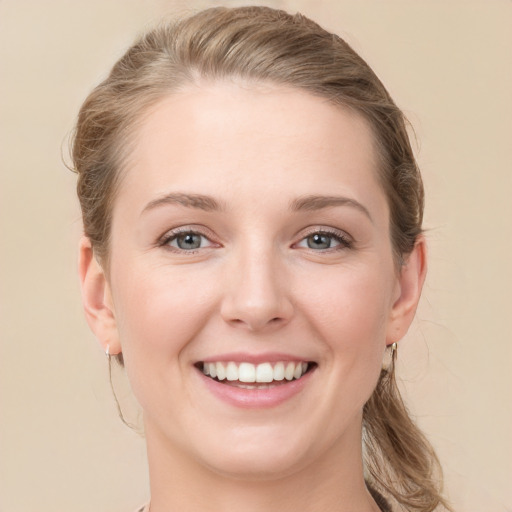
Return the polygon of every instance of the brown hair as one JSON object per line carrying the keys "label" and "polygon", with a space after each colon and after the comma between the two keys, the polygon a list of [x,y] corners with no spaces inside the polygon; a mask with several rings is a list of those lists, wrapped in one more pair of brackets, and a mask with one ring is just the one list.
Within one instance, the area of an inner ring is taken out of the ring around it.
{"label": "brown hair", "polygon": [[[107,79],[94,89],[80,109],[72,150],[74,168],[79,175],[77,188],[82,210],[85,234],[91,241],[95,254],[107,269],[112,205],[120,178],[120,168],[128,156],[134,128],[148,108],[167,95],[199,80],[212,80],[230,78],[286,85],[304,90],[363,115],[373,130],[380,158],[379,176],[389,202],[391,238],[398,266],[411,251],[422,229],[424,197],[422,181],[407,134],[405,118],[371,68],[346,42],[300,14],[295,15],[265,7],[218,8],[206,10],[171,24],[165,24],[148,33],[135,43],[115,65]],[[433,449],[410,418],[400,396],[394,377],[394,364],[389,371],[383,371],[376,389],[364,408],[363,421],[366,469],[370,485],[390,496],[412,511],[431,512],[439,505],[449,508],[441,495],[441,469]]]}

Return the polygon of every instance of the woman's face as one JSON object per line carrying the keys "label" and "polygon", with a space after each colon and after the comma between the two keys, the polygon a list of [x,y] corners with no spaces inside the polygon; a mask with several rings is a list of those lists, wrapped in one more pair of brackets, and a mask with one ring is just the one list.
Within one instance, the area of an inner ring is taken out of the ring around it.
{"label": "woman's face", "polygon": [[96,293],[97,320],[90,322],[103,343],[110,343],[110,354],[122,351],[132,388],[143,409],[148,441],[220,473],[259,477],[287,474],[360,443],[362,408],[376,386],[386,345],[398,339],[407,329],[419,292],[405,315],[402,295],[406,287],[393,262],[387,201],[377,177],[377,159],[370,129],[361,117],[299,90],[260,85],[216,83],[186,89],[161,101],[147,114],[138,130],[113,209],[109,281],[93,260],[89,260],[90,295]]}

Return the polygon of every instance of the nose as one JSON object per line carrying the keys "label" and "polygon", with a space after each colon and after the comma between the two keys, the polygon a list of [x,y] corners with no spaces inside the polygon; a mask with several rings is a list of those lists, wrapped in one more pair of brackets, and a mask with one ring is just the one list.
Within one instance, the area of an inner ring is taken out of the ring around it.
{"label": "nose", "polygon": [[270,254],[256,254],[254,252],[246,257],[237,257],[227,271],[225,287],[221,308],[221,317],[231,325],[245,328],[250,331],[259,331],[271,329],[287,324],[293,315],[293,306],[290,296],[289,287],[283,267],[278,260],[277,256]]}

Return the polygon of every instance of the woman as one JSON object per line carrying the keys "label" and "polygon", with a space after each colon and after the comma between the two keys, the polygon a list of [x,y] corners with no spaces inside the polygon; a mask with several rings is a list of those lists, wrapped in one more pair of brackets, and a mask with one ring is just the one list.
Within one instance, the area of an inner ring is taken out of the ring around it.
{"label": "woman", "polygon": [[143,409],[151,485],[151,512],[178,510],[230,511],[239,508],[254,512],[277,507],[282,510],[374,512],[392,510],[392,501],[407,510],[424,512],[447,506],[440,493],[440,467],[431,447],[407,415],[394,382],[395,349],[413,319],[426,271],[425,241],[422,235],[423,188],[401,113],[369,66],[343,41],[304,17],[262,7],[214,8],[148,33],[119,60],[108,78],[91,93],[80,110],[73,148],[85,234],[80,245],[80,274],[87,321],[107,353],[124,363],[134,393]]}

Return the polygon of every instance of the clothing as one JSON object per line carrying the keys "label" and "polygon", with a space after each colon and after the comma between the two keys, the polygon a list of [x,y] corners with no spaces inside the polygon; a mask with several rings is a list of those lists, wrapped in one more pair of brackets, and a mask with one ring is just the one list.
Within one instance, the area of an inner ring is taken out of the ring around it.
{"label": "clothing", "polygon": [[[368,486],[369,491],[372,496],[382,512],[392,512],[391,508],[387,502],[382,495],[372,488]],[[137,512],[149,512],[149,503],[136,511]]]}

